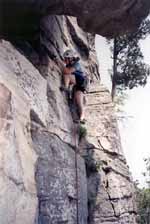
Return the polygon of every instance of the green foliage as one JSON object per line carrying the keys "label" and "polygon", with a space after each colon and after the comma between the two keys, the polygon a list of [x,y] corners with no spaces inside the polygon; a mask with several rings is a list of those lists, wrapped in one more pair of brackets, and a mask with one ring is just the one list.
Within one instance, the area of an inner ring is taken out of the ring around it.
{"label": "green foliage", "polygon": [[86,137],[87,133],[87,129],[81,125],[79,127],[79,140],[81,140],[81,139]]}
{"label": "green foliage", "polygon": [[[131,40],[126,48],[126,49],[118,54],[117,65],[117,73],[115,78],[115,82],[117,85],[121,85],[123,88],[127,88],[131,89],[140,85],[143,86],[145,85],[147,81],[147,77],[148,77],[150,73],[150,69],[148,65],[145,64],[143,59],[143,55],[141,51],[139,45],[138,47],[138,42],[132,41],[131,43]],[[120,41],[122,40],[117,40]]]}
{"label": "green foliage", "polygon": [[138,224],[150,224],[150,157],[145,159],[144,159],[146,167],[146,171],[143,173],[146,178],[146,180],[147,188],[139,189],[141,188],[136,187],[136,196],[137,200],[138,214],[137,220]]}
{"label": "green foliage", "polygon": [[102,165],[103,165],[101,161],[96,161],[95,166],[95,171],[97,172],[101,170]]}
{"label": "green foliage", "polygon": [[137,222],[140,224],[149,224],[150,222],[150,189],[139,189],[137,193],[137,199],[138,209],[138,213]]}
{"label": "green foliage", "polygon": [[117,86],[116,92],[115,96],[113,100],[114,100],[114,103],[116,115],[117,120],[122,122],[123,125],[123,122],[126,126],[128,120],[133,118],[134,117],[130,115],[124,110],[124,106],[127,100],[128,100],[129,94],[128,95],[127,91],[123,90],[122,88]]}
{"label": "green foliage", "polygon": [[150,156],[149,158],[145,158],[144,160],[146,168],[146,170],[143,174],[145,177],[148,188],[150,189]]}
{"label": "green foliage", "polygon": [[128,95],[125,91],[120,88],[117,87],[116,92],[116,94],[114,100],[115,108],[117,113],[123,113],[123,110],[122,109],[124,105],[126,100],[128,99]]}
{"label": "green foliage", "polygon": [[150,72],[150,67],[144,63],[144,58],[140,48],[140,40],[142,40],[146,38],[150,33],[150,19],[149,21],[148,19],[144,21],[136,32],[117,37],[115,39],[113,47],[111,47],[111,49],[113,53],[114,65],[114,69],[112,77],[112,81],[117,85],[121,86],[122,90],[127,88],[131,89],[140,85],[143,86],[145,85],[147,81],[147,77],[149,76]]}
{"label": "green foliage", "polygon": [[102,166],[103,165],[101,161],[96,161],[95,159],[88,155],[89,156],[84,156],[85,164],[86,164],[87,176],[90,176],[91,173],[97,173],[101,170]]}

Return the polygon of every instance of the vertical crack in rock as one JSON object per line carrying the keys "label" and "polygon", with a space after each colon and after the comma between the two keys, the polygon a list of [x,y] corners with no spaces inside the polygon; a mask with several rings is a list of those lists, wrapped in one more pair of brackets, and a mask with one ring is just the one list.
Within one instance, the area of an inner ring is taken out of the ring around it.
{"label": "vertical crack in rock", "polygon": [[45,127],[45,126],[35,111],[31,109],[30,114],[31,121],[32,121],[38,124],[43,127]]}
{"label": "vertical crack in rock", "polygon": [[111,195],[110,197],[108,186],[107,189],[105,186],[105,190],[108,196],[110,204],[111,204],[113,212],[114,212],[114,217],[118,218],[119,216],[116,214],[115,207],[111,199]]}
{"label": "vertical crack in rock", "polygon": [[90,57],[89,56],[89,50],[88,43],[84,43],[84,40],[79,37],[80,33],[77,33],[79,32],[75,30],[74,24],[72,24],[70,19],[67,16],[66,18],[67,24],[69,31],[70,34],[72,39],[81,55],[86,58]]}
{"label": "vertical crack in rock", "polygon": [[63,52],[64,44],[67,45],[68,45],[66,36],[65,29],[64,17],[63,16],[57,17],[59,16],[47,16],[42,19],[40,24],[41,34],[41,42],[49,52],[50,53],[57,55],[60,57],[62,56]]}
{"label": "vertical crack in rock", "polygon": [[61,18],[57,16],[55,16],[55,19],[60,30],[61,36],[64,43],[68,48],[68,41],[63,31],[63,28],[62,28],[60,20]]}
{"label": "vertical crack in rock", "polygon": [[[8,135],[12,135],[12,138],[16,139],[15,132],[15,131],[13,127],[13,119],[12,102],[12,94],[11,92],[4,84],[0,83],[0,124],[1,142],[2,145],[2,138],[4,142],[4,139],[6,135],[8,139],[10,136]],[[4,155],[2,156],[2,151],[0,156],[4,157],[2,161],[1,162],[0,169],[1,175],[6,177],[9,181],[16,185],[20,190],[25,190],[25,186],[24,188],[22,177],[18,178],[20,177],[15,173],[15,168],[16,170],[18,165],[22,171],[22,169],[19,156],[17,149],[13,152],[14,151],[10,148],[9,147],[9,152],[7,155],[7,146],[8,142],[6,140],[5,145],[6,148],[3,147],[4,151]],[[13,168],[14,170],[11,169],[11,165],[12,164],[7,165],[7,159],[11,164],[10,159],[12,161],[14,160],[14,156],[16,160]],[[16,144],[15,141],[12,143]],[[15,166],[16,164],[16,168]]]}
{"label": "vertical crack in rock", "polygon": [[47,84],[47,96],[48,102],[50,106],[53,111],[53,112],[58,119],[60,119],[59,109],[59,105],[57,104],[56,95],[55,93],[51,88],[49,84]]}
{"label": "vertical crack in rock", "polygon": [[[52,223],[56,224],[61,223],[76,224],[77,217],[76,216],[76,189],[75,166],[75,153],[72,147],[64,142],[54,134],[49,132],[38,124],[36,125],[36,129],[34,125],[32,127],[32,135],[33,145],[35,150],[38,155],[38,158],[36,166],[36,176],[37,188],[39,204],[39,213],[38,224],[47,224]],[[79,190],[79,217],[80,223],[86,224],[87,214],[86,208],[87,204],[86,199],[87,201],[86,183],[86,179],[84,163],[83,159],[78,156]]]}

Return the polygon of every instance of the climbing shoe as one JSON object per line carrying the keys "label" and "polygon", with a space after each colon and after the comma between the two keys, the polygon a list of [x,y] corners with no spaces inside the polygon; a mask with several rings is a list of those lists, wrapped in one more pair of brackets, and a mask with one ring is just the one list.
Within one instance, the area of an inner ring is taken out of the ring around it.
{"label": "climbing shoe", "polygon": [[85,124],[86,123],[86,119],[81,119],[79,120],[80,124]]}
{"label": "climbing shoe", "polygon": [[60,89],[60,91],[68,93],[70,92],[69,89],[64,86],[61,86]]}
{"label": "climbing shoe", "polygon": [[86,123],[86,119],[81,119],[83,120],[79,119],[74,119],[73,122],[77,124],[85,124]]}
{"label": "climbing shoe", "polygon": [[73,119],[73,122],[76,124],[80,124],[80,120],[78,119]]}

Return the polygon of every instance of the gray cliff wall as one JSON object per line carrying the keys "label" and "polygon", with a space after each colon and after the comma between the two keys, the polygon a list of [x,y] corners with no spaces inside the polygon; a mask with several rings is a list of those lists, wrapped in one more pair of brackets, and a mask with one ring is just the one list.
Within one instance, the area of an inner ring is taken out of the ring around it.
{"label": "gray cliff wall", "polygon": [[70,107],[66,95],[60,92],[59,88],[61,84],[61,71],[55,62],[51,59],[51,55],[55,54],[60,57],[65,49],[70,48],[75,49],[79,56],[91,81],[91,85],[86,99],[87,136],[79,142],[78,163],[78,198],[79,212],[78,216],[80,224],[98,224],[102,223],[107,224],[136,224],[135,217],[136,211],[134,203],[134,189],[129,171],[121,147],[119,134],[111,100],[110,95],[106,88],[100,85],[100,77],[94,44],[94,36],[83,32],[78,26],[75,18],[68,17],[48,16],[43,19],[38,33],[29,41],[14,41],[11,43],[1,39],[0,46],[0,164],[0,223],[3,224],[77,224],[77,198],[75,160],[75,129],[80,127],[74,126]]}

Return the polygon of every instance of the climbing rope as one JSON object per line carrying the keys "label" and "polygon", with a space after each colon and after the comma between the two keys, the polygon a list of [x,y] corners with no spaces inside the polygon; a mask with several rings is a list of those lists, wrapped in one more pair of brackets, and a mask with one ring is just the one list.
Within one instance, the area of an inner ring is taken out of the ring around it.
{"label": "climbing rope", "polygon": [[74,126],[74,132],[75,148],[75,176],[76,192],[76,216],[77,224],[79,224],[79,195],[78,180],[78,141],[77,128],[75,123]]}
{"label": "climbing rope", "polygon": [[[75,179],[76,183],[76,218],[77,222],[75,223],[80,224],[79,221],[79,187],[78,182],[79,178],[78,171],[78,136],[77,132],[78,134],[77,127],[78,129],[78,124],[75,124],[74,122],[74,132],[75,148],[75,177],[76,181]],[[87,35],[88,42],[89,52],[90,50],[90,40],[89,35]],[[88,60],[88,64],[90,64],[89,58]]]}

